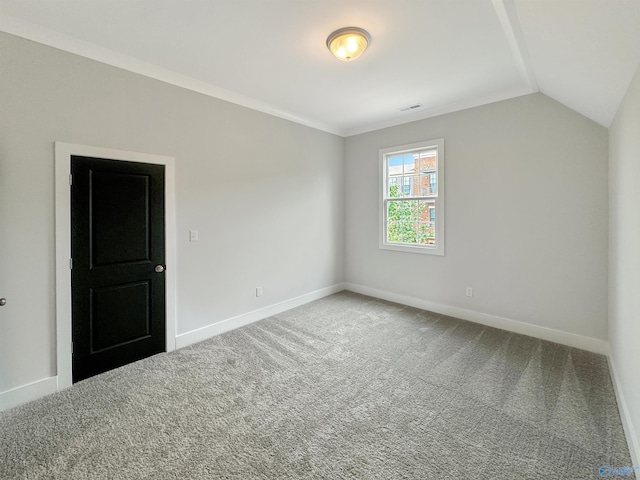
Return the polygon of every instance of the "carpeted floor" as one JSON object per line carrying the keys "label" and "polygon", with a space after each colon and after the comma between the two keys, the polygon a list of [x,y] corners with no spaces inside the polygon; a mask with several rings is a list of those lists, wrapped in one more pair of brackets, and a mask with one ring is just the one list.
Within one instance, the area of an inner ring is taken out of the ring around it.
{"label": "carpeted floor", "polygon": [[601,465],[631,466],[605,357],[595,354],[347,292],[342,292],[181,350],[156,356],[78,383],[70,389],[0,414],[0,478],[5,479],[397,479],[596,479]]}

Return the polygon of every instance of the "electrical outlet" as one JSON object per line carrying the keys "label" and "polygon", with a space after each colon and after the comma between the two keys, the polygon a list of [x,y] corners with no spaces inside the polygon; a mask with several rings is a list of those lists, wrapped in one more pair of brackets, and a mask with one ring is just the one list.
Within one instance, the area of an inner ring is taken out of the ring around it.
{"label": "electrical outlet", "polygon": [[256,287],[256,297],[258,297],[262,296],[263,292],[262,287],[260,286],[258,287]]}
{"label": "electrical outlet", "polygon": [[471,287],[466,287],[466,296],[469,297],[473,297],[473,288]]}

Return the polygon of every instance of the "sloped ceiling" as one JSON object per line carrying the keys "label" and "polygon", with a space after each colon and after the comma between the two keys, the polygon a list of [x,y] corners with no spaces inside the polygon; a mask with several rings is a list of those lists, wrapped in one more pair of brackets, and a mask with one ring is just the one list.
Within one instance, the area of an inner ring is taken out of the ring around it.
{"label": "sloped ceiling", "polygon": [[[640,0],[276,0],[0,0],[0,30],[343,136],[351,135],[539,91],[608,128],[640,61]],[[352,25],[367,29],[373,38],[369,49],[358,60],[346,63],[336,60],[325,47],[326,37],[335,29]],[[421,105],[411,111],[401,111],[410,105]]]}

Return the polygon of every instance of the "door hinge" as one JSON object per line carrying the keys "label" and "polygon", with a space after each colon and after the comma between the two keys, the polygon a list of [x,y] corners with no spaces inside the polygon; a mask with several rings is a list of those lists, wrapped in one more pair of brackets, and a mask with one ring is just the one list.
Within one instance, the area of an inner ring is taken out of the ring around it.
{"label": "door hinge", "polygon": [[72,341],[71,343],[71,353],[73,353],[74,347],[74,345]]}
{"label": "door hinge", "polygon": [[69,185],[72,186],[73,182],[73,177],[71,173],[69,176]]}
{"label": "door hinge", "polygon": [[69,267],[71,271],[73,268],[73,261],[71,257],[69,260]]}

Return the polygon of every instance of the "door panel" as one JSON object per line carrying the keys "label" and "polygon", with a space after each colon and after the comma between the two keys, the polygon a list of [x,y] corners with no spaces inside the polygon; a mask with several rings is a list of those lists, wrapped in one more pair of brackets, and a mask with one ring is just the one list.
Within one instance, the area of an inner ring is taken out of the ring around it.
{"label": "door panel", "polygon": [[[149,261],[149,238],[150,230],[148,201],[149,195],[149,177],[145,175],[138,175],[90,171],[90,199],[92,203],[91,215],[92,266],[96,266],[135,261]],[[117,191],[117,196],[111,193]]]}
{"label": "door panel", "polygon": [[[143,339],[151,335],[149,314],[151,310],[150,297],[150,282],[144,281],[131,284],[117,285],[95,288],[90,289],[90,314],[89,318],[91,337],[90,353],[95,353],[120,346],[126,343]],[[122,308],[126,305],[126,309]]]}
{"label": "door panel", "polygon": [[164,166],[72,156],[71,160],[72,178],[71,209],[73,270],[72,275],[73,375],[74,382],[165,350],[165,273],[154,270],[157,265],[165,266],[164,201]]}

